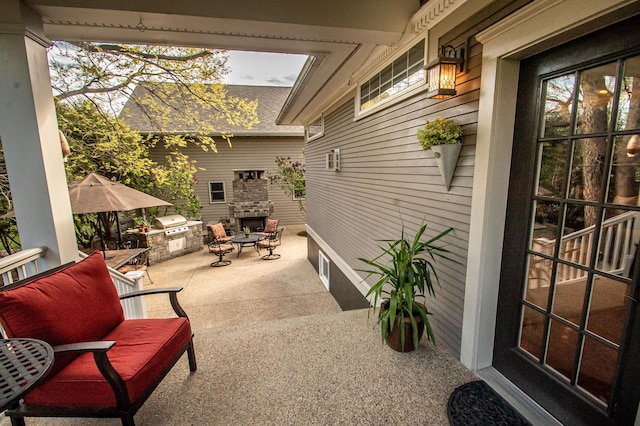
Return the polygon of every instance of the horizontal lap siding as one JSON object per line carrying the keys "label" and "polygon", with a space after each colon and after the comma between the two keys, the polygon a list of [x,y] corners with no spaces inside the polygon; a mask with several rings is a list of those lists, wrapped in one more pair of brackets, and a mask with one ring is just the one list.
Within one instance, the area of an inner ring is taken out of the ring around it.
{"label": "horizontal lap siding", "polygon": [[[442,101],[426,99],[423,93],[360,120],[354,121],[354,100],[350,100],[326,116],[323,136],[306,144],[307,190],[307,223],[354,270],[365,266],[357,257],[372,258],[379,253],[377,240],[398,238],[402,222],[412,237],[424,218],[428,225],[427,236],[433,236],[451,226],[455,231],[443,240],[457,263],[443,260],[437,268],[442,287],[436,290],[436,298],[427,300],[438,342],[448,347],[457,355],[460,351],[460,346],[474,165],[481,62],[481,46],[476,43],[471,46],[468,72],[459,76],[457,82],[458,96]],[[463,125],[464,133],[463,147],[449,192],[445,188],[432,153],[423,151],[417,139],[417,132],[427,120],[437,117],[451,118]],[[341,171],[336,172],[325,169],[325,154],[335,148],[341,149]]]}
{"label": "horizontal lap siding", "polygon": [[[196,194],[199,198],[203,206],[200,213],[204,223],[216,223],[223,217],[229,217],[229,202],[233,202],[233,170],[244,169],[264,170],[271,173],[275,172],[275,159],[278,155],[292,158],[292,160],[305,162],[301,157],[304,143],[302,138],[273,137],[269,138],[252,138],[234,137],[231,149],[225,141],[219,141],[217,146],[218,152],[206,152],[194,147],[189,147],[182,150],[193,160],[197,161],[196,166],[206,170],[199,170],[196,175],[198,182],[195,187]],[[287,196],[278,186],[270,184],[268,188],[269,196],[274,205],[274,212],[273,217],[279,219],[281,226],[305,223],[305,214],[299,210],[298,202]],[[208,183],[212,181],[225,181],[226,202],[211,204],[209,200]],[[160,162],[163,157],[162,150],[156,149],[154,153],[154,159]]]}

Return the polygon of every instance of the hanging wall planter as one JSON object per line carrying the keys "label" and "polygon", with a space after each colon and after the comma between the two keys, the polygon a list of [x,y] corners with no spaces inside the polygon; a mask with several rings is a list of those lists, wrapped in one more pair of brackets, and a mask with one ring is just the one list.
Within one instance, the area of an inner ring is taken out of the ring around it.
{"label": "hanging wall planter", "polygon": [[437,163],[438,167],[447,191],[449,190],[450,186],[462,146],[462,144],[448,144],[444,145],[438,145],[431,148]]}
{"label": "hanging wall planter", "polygon": [[433,121],[428,121],[423,129],[418,130],[418,138],[424,150],[432,150],[445,185],[448,192],[462,146],[462,140],[463,132],[461,127],[453,121],[447,119],[437,118]]}

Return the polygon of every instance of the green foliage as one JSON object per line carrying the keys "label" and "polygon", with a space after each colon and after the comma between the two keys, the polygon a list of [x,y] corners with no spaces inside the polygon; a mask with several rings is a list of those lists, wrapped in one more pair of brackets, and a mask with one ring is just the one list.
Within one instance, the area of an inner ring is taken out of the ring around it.
{"label": "green foliage", "polygon": [[[372,268],[358,270],[367,273],[365,280],[372,275],[378,276],[378,281],[368,290],[367,297],[373,296],[372,304],[374,311],[379,301],[384,299],[389,301],[389,307],[381,312],[378,317],[383,343],[387,338],[393,327],[404,324],[404,319],[408,317],[411,321],[414,347],[418,348],[418,334],[419,330],[416,321],[416,315],[422,317],[426,329],[428,340],[436,344],[435,336],[428,318],[428,313],[421,302],[426,299],[425,289],[430,296],[435,297],[434,284],[440,285],[435,266],[436,258],[450,259],[444,255],[450,251],[434,244],[454,229],[450,228],[425,242],[420,241],[428,226],[423,223],[411,241],[405,234],[405,229],[403,224],[400,239],[394,240],[382,240],[388,247],[379,246],[382,251],[378,256],[372,259],[357,258]],[[404,327],[400,326],[401,338],[401,347],[405,345],[405,334]]]}
{"label": "green foliage", "polygon": [[[2,244],[2,250],[8,254],[13,253],[20,245],[16,222],[14,218],[7,218],[3,219],[0,219],[0,244]],[[0,140],[0,214],[4,214],[12,210],[12,206],[9,182],[6,170],[6,164],[4,160],[4,154]]]}
{"label": "green foliage", "polygon": [[430,122],[428,121],[423,129],[418,129],[418,139],[424,150],[429,150],[433,146],[447,144],[458,144],[462,143],[463,132],[461,127],[456,123],[451,120],[440,118],[436,118],[435,120]]}
{"label": "green foliage", "polygon": [[[306,196],[305,179],[305,167],[304,163],[298,161],[294,161],[289,157],[277,156],[275,161],[276,163],[276,173],[268,173],[268,178],[270,183],[278,185],[283,190],[287,196],[294,198],[298,200],[299,209],[304,212],[305,211],[304,200]],[[303,152],[301,157],[305,157]]]}
{"label": "green foliage", "polygon": [[190,160],[188,156],[178,151],[174,151],[165,157],[166,166],[156,166],[152,171],[152,175],[154,179],[157,196],[162,199],[169,200],[174,204],[173,208],[178,214],[182,214],[188,217],[199,218],[199,211],[202,207],[201,202],[194,192],[194,187],[197,182],[196,173],[199,169],[196,166],[196,160]]}
{"label": "green foliage", "polygon": [[[150,156],[151,141],[142,137],[138,132],[133,131],[119,119],[104,117],[92,102],[86,102],[77,108],[58,102],[57,107],[59,127],[66,136],[72,153],[67,159],[66,170],[69,182],[82,178],[92,171],[141,191],[173,203],[176,212],[196,216],[201,205],[194,193],[195,174],[197,170],[193,162],[186,156],[178,152],[173,152],[166,160],[166,165],[161,165],[153,161]],[[108,214],[95,215],[87,214],[75,217],[76,232],[81,243],[85,246],[89,244],[94,233],[98,231],[105,240],[113,239],[112,234],[116,216]]]}
{"label": "green foliage", "polygon": [[231,132],[226,129],[230,127],[250,128],[258,122],[256,111],[258,102],[229,96],[225,86],[219,83],[228,72],[226,65],[228,59],[227,52],[223,50],[147,45],[131,45],[100,43],[77,43],[55,42],[49,54],[52,85],[56,99],[73,105],[77,108],[88,101],[93,102],[105,119],[116,116],[126,101],[128,106],[122,112],[125,116],[136,108],[136,117],[145,117],[141,125],[153,134],[165,136],[163,143],[170,149],[186,146],[187,142],[200,146],[204,150],[216,151],[216,141],[210,134],[219,133],[225,142],[230,143]]}

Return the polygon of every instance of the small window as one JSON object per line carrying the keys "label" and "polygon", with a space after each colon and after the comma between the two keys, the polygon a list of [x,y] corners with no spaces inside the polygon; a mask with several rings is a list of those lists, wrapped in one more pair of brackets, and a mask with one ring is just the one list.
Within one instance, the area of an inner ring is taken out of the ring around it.
{"label": "small window", "polygon": [[418,87],[426,82],[425,63],[425,40],[423,39],[384,68],[359,87],[359,113],[363,113],[380,104],[392,99],[396,99],[410,88]]}
{"label": "small window", "polygon": [[226,202],[225,193],[225,187],[224,182],[209,182],[210,203],[222,203]]}
{"label": "small window", "polygon": [[293,200],[300,201],[305,199],[306,195],[305,181],[304,180],[295,184],[294,183],[293,194]]}
{"label": "small window", "polygon": [[307,125],[306,130],[306,138],[307,142],[322,136],[324,132],[324,121],[322,115]]}
{"label": "small window", "polygon": [[319,277],[327,289],[330,290],[330,264],[329,260],[325,254],[321,251],[319,251]]}

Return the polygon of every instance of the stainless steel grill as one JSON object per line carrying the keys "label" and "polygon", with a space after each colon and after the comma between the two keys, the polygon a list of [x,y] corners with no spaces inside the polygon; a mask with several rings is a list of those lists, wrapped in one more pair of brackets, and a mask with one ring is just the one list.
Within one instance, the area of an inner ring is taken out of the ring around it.
{"label": "stainless steel grill", "polygon": [[174,215],[165,216],[161,217],[157,217],[154,222],[154,227],[161,229],[169,229],[178,227],[182,227],[187,224],[187,219],[181,215],[176,214]]}
{"label": "stainless steel grill", "polygon": [[188,231],[187,221],[185,217],[177,214],[161,217],[156,218],[154,222],[154,227],[160,229],[164,229],[164,234],[168,236],[173,235],[184,233]]}

